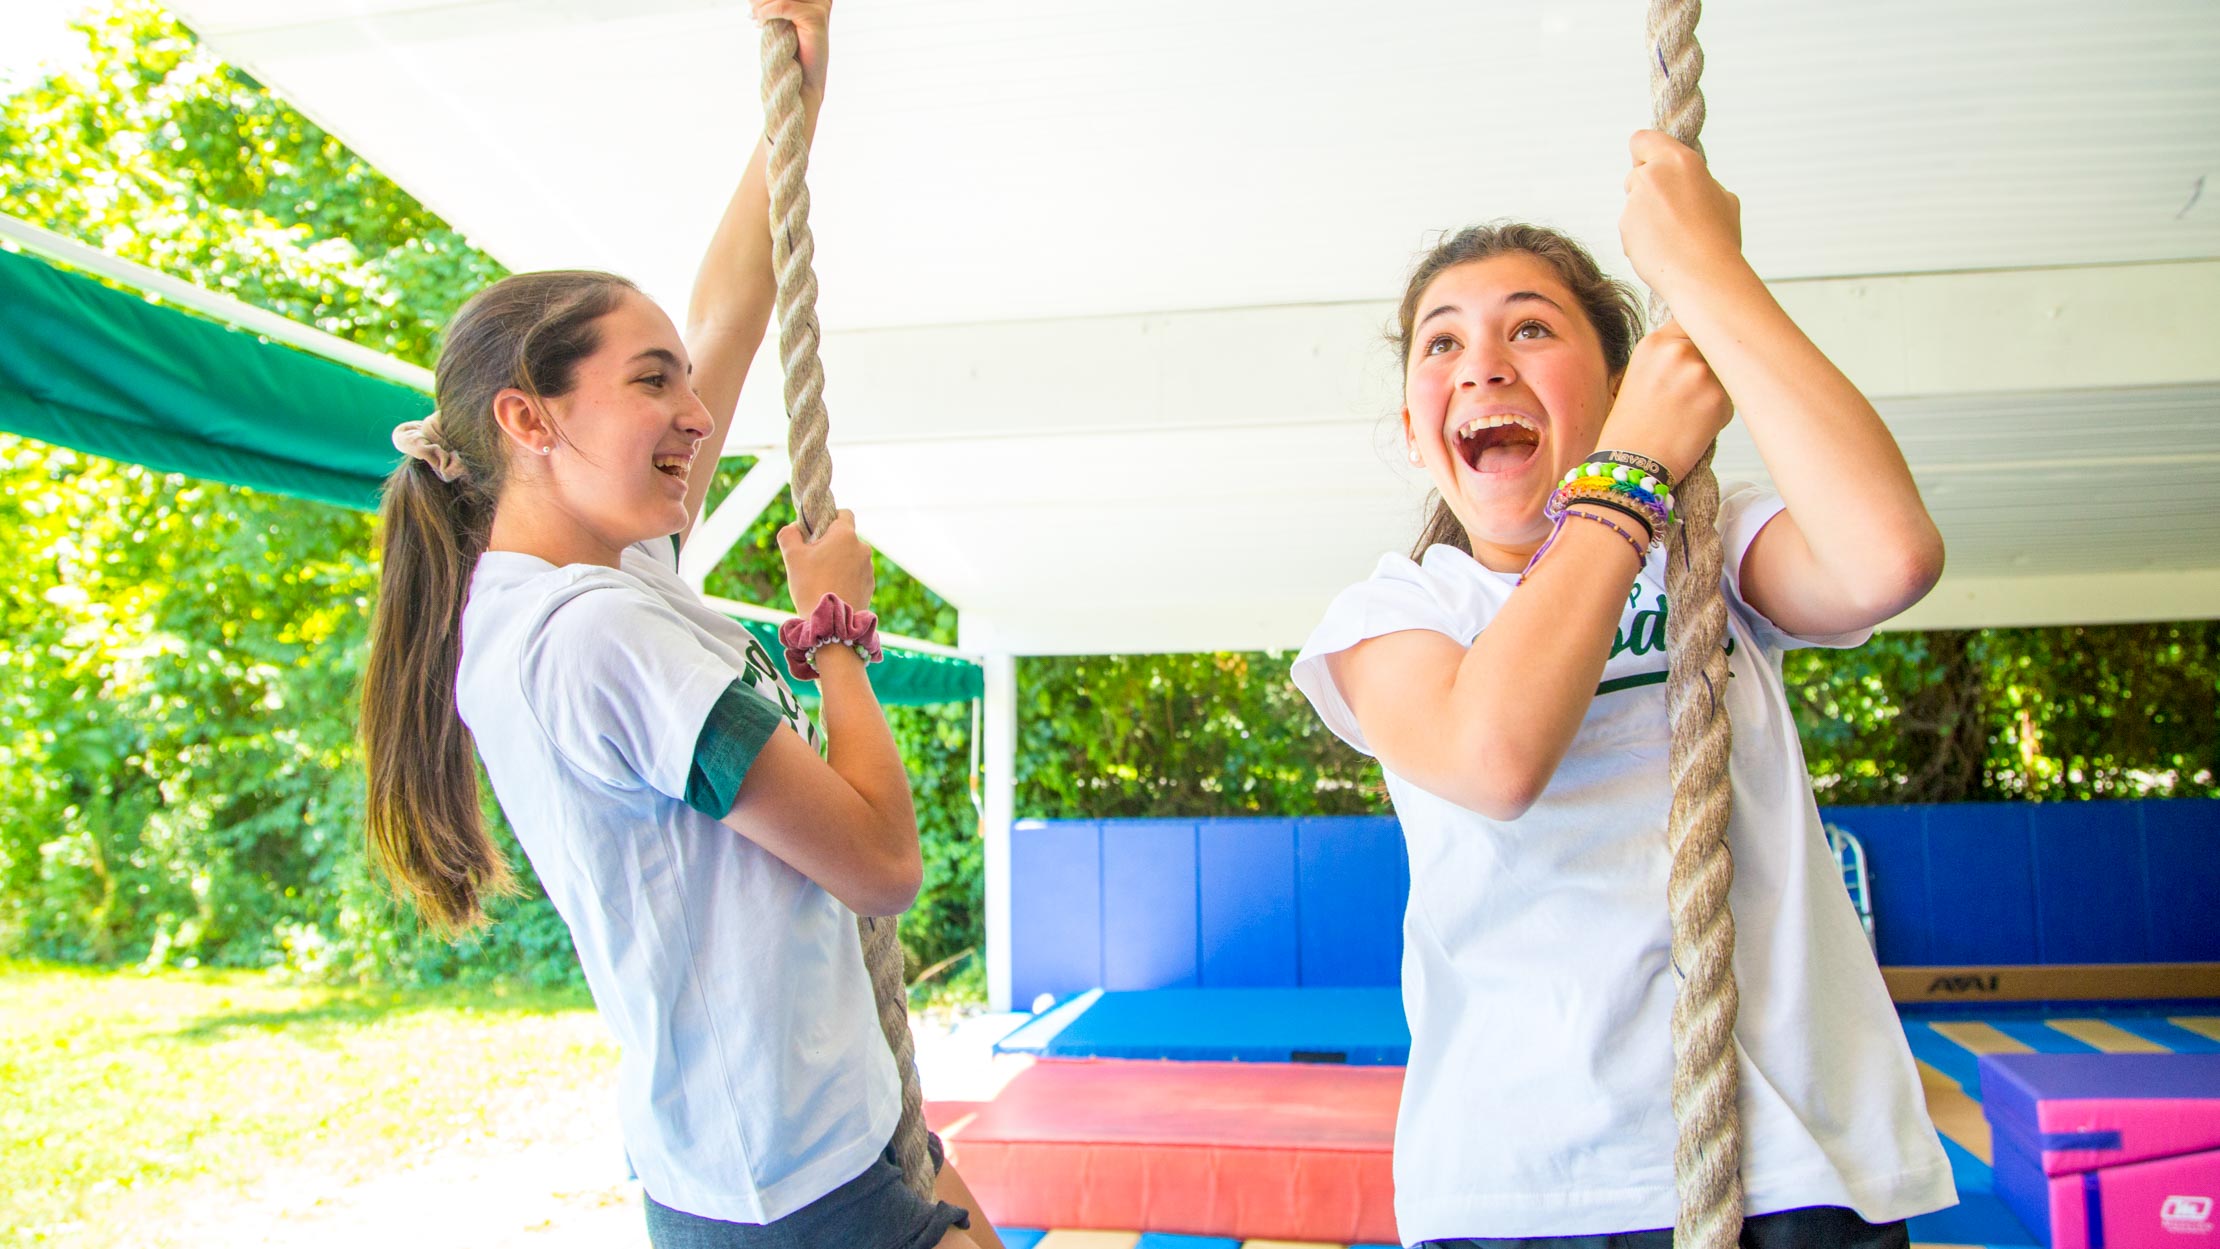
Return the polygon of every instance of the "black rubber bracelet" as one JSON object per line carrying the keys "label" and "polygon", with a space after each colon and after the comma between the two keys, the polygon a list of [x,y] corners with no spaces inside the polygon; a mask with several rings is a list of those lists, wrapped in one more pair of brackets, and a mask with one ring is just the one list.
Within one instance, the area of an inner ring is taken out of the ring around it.
{"label": "black rubber bracelet", "polygon": [[1674,484],[1671,475],[1663,464],[1649,457],[1632,452],[1613,450],[1598,450],[1590,455],[1585,462],[1602,462],[1639,470],[1657,478],[1663,485],[1664,491],[1669,492]]}
{"label": "black rubber bracelet", "polygon": [[1652,517],[1643,513],[1632,505],[1595,497],[1580,497],[1566,501],[1566,510],[1582,505],[1591,505],[1616,511],[1636,521],[1648,538],[1648,549],[1655,550],[1659,543],[1658,534]]}

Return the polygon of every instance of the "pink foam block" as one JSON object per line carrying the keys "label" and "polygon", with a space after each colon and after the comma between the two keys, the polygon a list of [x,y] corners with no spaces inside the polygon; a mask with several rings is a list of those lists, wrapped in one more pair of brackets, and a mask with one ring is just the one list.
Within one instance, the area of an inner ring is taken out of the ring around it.
{"label": "pink foam block", "polygon": [[1401,1068],[1228,1063],[1097,1060],[1041,1062],[1016,1076],[990,1104],[943,1134],[951,1156],[986,1212],[999,1224],[1038,1227],[1103,1227],[1239,1238],[1290,1238],[1337,1243],[1394,1241],[1392,1154],[1395,1117],[1404,1074]]}
{"label": "pink foam block", "polygon": [[2189,1249],[2220,1244],[2220,1149],[2049,1177],[2048,1186],[2050,1243],[2053,1249]]}
{"label": "pink foam block", "polygon": [[1982,1099],[1995,1130],[2038,1161],[2044,1175],[2058,1176],[2170,1156],[2220,1149],[2220,1055],[2021,1054],[1984,1056],[1981,1068]]}

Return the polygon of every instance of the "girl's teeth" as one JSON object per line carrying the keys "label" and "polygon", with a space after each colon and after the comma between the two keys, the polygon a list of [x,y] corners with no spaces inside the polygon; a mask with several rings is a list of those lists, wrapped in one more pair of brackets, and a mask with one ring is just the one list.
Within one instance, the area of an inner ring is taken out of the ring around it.
{"label": "girl's teeth", "polygon": [[1476,417],[1459,428],[1459,435],[1469,437],[1485,429],[1501,426],[1512,425],[1531,430],[1535,429],[1531,423],[1517,417],[1506,415]]}

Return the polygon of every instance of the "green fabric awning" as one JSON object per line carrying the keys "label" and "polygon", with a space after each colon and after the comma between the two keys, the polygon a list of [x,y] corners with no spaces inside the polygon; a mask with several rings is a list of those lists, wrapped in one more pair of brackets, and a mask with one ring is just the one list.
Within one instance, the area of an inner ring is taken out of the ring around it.
{"label": "green fabric awning", "polygon": [[0,253],[0,428],[55,444],[155,468],[362,509],[376,506],[379,484],[398,458],[389,441],[392,426],[430,411],[430,398],[418,391],[115,289],[27,254]]}
{"label": "green fabric awning", "polygon": [[[389,440],[393,425],[425,415],[433,405],[422,392],[169,306],[154,303],[23,253],[0,251],[0,430],[152,468],[359,509],[375,508],[383,480],[399,459]],[[980,667],[969,661],[890,649],[872,679],[882,704],[916,705],[976,699],[984,685]],[[743,620],[779,656],[770,625]],[[814,697],[812,682],[796,685]]]}

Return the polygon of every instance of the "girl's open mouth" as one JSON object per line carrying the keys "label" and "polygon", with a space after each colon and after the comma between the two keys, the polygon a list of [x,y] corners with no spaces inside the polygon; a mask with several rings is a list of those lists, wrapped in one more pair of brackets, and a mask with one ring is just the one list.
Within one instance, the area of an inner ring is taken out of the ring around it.
{"label": "girl's open mouth", "polygon": [[686,480],[689,472],[691,457],[683,455],[659,455],[653,458],[653,466],[657,471],[680,480]]}
{"label": "girl's open mouth", "polygon": [[1475,473],[1489,474],[1512,472],[1527,466],[1539,449],[1540,429],[1536,423],[1521,415],[1504,413],[1471,417],[1458,427],[1453,436],[1454,449],[1461,460]]}

